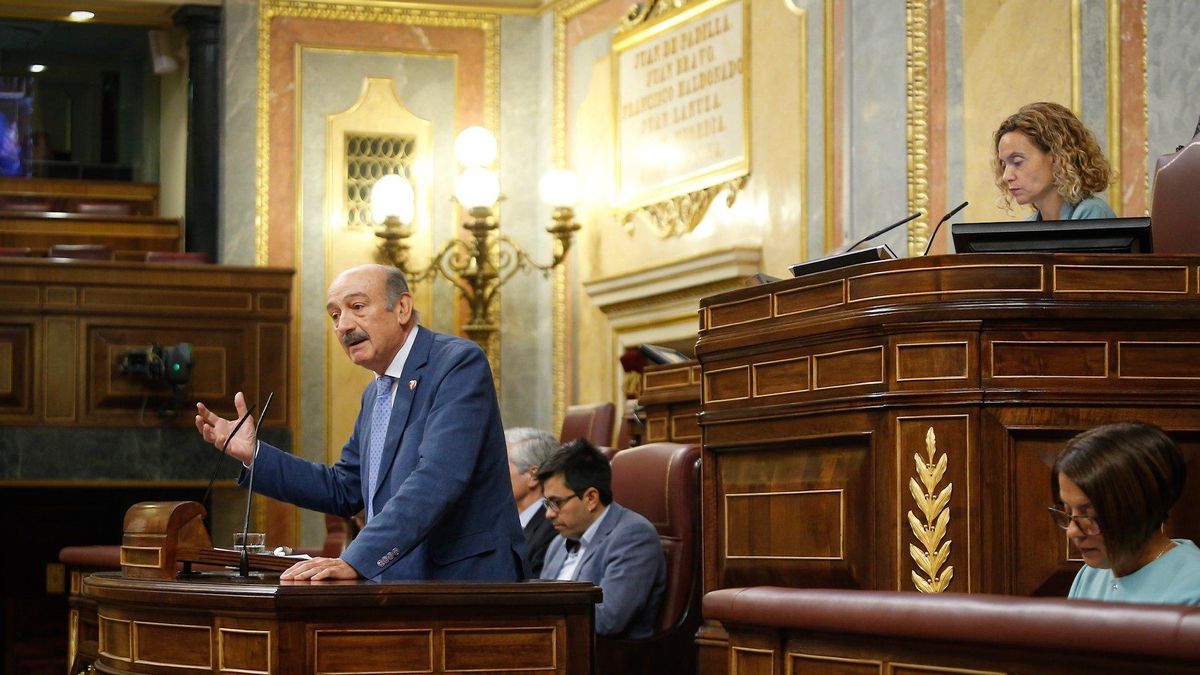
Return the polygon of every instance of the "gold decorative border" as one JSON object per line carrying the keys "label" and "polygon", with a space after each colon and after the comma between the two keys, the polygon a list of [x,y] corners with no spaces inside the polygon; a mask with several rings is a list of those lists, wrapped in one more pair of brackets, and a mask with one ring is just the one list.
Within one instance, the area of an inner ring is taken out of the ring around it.
{"label": "gold decorative border", "polygon": [[823,40],[823,132],[824,144],[823,148],[824,164],[823,172],[824,186],[824,252],[831,252],[835,247],[833,241],[835,234],[835,203],[834,180],[831,174],[835,166],[834,127],[835,104],[834,83],[835,59],[835,0],[824,0],[822,20]]}
{"label": "gold decorative border", "polygon": [[[271,661],[274,656],[273,639],[273,632],[269,630],[258,630],[233,628],[218,626],[217,633],[217,656],[219,670],[223,673],[244,673],[254,675],[266,675],[274,671]],[[266,636],[266,646],[267,670],[255,670],[229,667],[225,663],[226,648],[225,641],[227,634],[240,634],[262,636]]]}
{"label": "gold decorative border", "polygon": [[907,100],[906,133],[908,156],[908,212],[922,211],[922,215],[911,222],[908,227],[908,256],[918,256],[928,244],[929,225],[930,191],[928,170],[930,137],[929,102],[929,15],[928,0],[906,0],[907,76]]}
{"label": "gold decorative border", "polygon": [[260,0],[258,30],[257,111],[255,209],[255,266],[266,266],[269,260],[270,111],[271,21],[275,18],[295,18],[417,25],[480,30],[484,36],[484,117],[486,126],[496,129],[499,117],[499,42],[500,20],[499,14],[451,11],[415,6],[373,5],[369,6],[310,0]]}
{"label": "gold decorative border", "polygon": [[[1121,90],[1120,67],[1120,43],[1121,37],[1120,14],[1120,0],[1108,0],[1106,21],[1107,25],[1106,50],[1108,76],[1107,81],[1107,111],[1108,159],[1113,170],[1118,173],[1121,168],[1121,129],[1120,102]],[[1108,202],[1118,217],[1123,215],[1123,192],[1118,174],[1115,182],[1111,183],[1108,192]]]}
{"label": "gold decorative border", "polygon": [[[566,118],[567,112],[566,94],[567,38],[567,24],[573,19],[608,0],[573,0],[557,4],[554,9],[552,68],[552,155],[555,166],[567,166]],[[551,291],[552,323],[551,377],[552,381],[552,429],[561,428],[567,403],[567,362],[569,357],[567,345],[567,280],[570,261],[554,268]]]}
{"label": "gold decorative border", "polygon": [[[751,23],[750,0],[649,0],[645,4],[635,5],[613,41],[611,53],[614,110],[619,102],[620,87],[619,83],[620,53],[658,35],[683,27],[687,23],[734,2],[740,2],[742,17],[742,89],[743,93],[742,156],[736,160],[725,160],[682,182],[659,188],[648,194],[643,193],[617,207],[621,222],[627,233],[632,234],[636,220],[646,221],[657,235],[664,239],[688,233],[700,223],[717,194],[726,192],[726,204],[731,206],[748,181],[751,158],[751,91],[750,84],[751,62]],[[614,159],[614,187],[619,188],[621,166],[618,115],[614,114],[612,123],[617,155]]]}
{"label": "gold decorative border", "polygon": [[[1108,341],[1066,340],[1061,341],[1041,340],[992,340],[988,346],[989,351],[988,376],[995,379],[1107,379],[1110,368],[1110,349]],[[1070,345],[1097,345],[1104,348],[1104,374],[1100,375],[1031,375],[1027,374],[1015,375],[996,375],[995,358],[995,345],[1020,345],[1024,346],[1045,345],[1053,346]]]}
{"label": "gold decorative border", "polygon": [[907,519],[914,536],[923,545],[923,550],[910,542],[909,554],[925,577],[912,570],[911,577],[915,588],[922,593],[942,593],[949,587],[954,575],[954,567],[945,565],[950,556],[952,540],[944,540],[950,521],[949,503],[953,490],[953,482],[948,484],[934,495],[946,472],[948,455],[944,453],[935,461],[936,447],[936,436],[931,425],[926,432],[926,460],[914,452],[913,456],[917,477],[909,478],[909,489],[925,521],[920,520],[910,509],[907,513]]}
{"label": "gold decorative border", "polygon": [[1082,31],[1081,0],[1070,0],[1069,19],[1070,24],[1071,58],[1071,108],[1075,115],[1082,118]]}
{"label": "gold decorative border", "polygon": [[[969,378],[970,360],[970,343],[966,341],[952,341],[948,342],[933,342],[897,343],[894,350],[895,372],[896,382],[929,381],[964,380]],[[963,346],[965,358],[964,369],[961,375],[922,377],[901,377],[900,370],[900,354],[902,349],[922,347],[955,346]]]}

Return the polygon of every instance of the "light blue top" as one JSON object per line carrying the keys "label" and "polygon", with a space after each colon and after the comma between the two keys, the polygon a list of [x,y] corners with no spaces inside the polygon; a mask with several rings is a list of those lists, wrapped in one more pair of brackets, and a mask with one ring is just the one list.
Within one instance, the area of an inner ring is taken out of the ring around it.
{"label": "light blue top", "polygon": [[1190,605],[1200,605],[1200,550],[1192,541],[1184,539],[1173,539],[1177,545],[1164,553],[1157,559],[1131,574],[1121,577],[1115,577],[1111,569],[1102,569],[1085,566],[1079,571],[1069,592],[1069,598],[1122,602]]}
{"label": "light blue top", "polygon": [[[1058,215],[1058,220],[1100,219],[1105,218],[1115,218],[1116,214],[1104,200],[1094,195],[1090,195],[1073,205],[1064,200]],[[1033,214],[1024,219],[1028,221],[1036,221],[1043,220],[1042,215],[1039,211],[1035,210]]]}

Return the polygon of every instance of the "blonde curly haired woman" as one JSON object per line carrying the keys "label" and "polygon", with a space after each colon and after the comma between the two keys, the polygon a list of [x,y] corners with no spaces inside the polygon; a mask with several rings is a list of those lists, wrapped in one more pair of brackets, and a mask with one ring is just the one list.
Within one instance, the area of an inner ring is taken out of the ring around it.
{"label": "blonde curly haired woman", "polygon": [[1101,218],[1114,218],[1115,214],[1108,204],[1095,194],[1106,190],[1111,180],[1111,170],[1094,136],[1068,108],[1055,103],[1037,102],[1024,106],[1006,119],[994,133],[996,156],[994,164],[995,181],[1003,196],[1003,202],[1010,210],[1013,203],[1032,206],[1036,211],[1025,220],[1067,220]]}

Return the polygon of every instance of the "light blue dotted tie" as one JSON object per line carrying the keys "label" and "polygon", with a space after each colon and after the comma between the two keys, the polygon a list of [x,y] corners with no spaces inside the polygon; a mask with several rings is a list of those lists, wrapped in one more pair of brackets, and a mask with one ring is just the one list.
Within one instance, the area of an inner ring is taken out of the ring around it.
{"label": "light blue dotted tie", "polygon": [[383,448],[391,414],[392,401],[391,396],[392,384],[395,378],[383,374],[375,380],[376,396],[371,420],[368,453],[368,476],[369,494],[367,516],[368,520],[374,517],[373,505],[380,469]]}

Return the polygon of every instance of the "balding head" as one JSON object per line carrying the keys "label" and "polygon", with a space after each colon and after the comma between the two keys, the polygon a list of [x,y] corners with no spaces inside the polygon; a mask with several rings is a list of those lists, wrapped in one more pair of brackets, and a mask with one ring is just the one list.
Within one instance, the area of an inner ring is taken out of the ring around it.
{"label": "balding head", "polygon": [[373,264],[359,266],[343,271],[331,283],[328,294],[327,311],[333,322],[336,335],[352,361],[379,374],[384,373],[416,323],[412,300],[402,273],[394,267]]}

